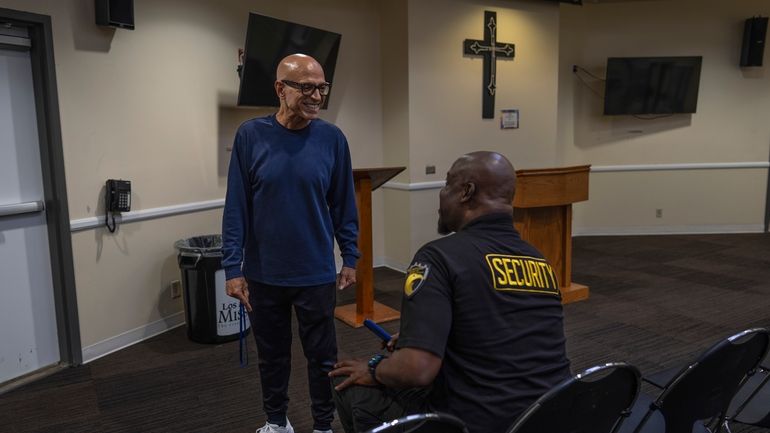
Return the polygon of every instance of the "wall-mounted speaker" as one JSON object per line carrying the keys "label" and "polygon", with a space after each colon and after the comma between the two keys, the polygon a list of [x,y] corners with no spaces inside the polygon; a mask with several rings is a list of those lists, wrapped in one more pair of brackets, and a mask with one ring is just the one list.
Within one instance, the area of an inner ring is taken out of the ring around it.
{"label": "wall-mounted speaker", "polygon": [[96,24],[106,26],[134,30],[134,15],[133,0],[95,0]]}
{"label": "wall-mounted speaker", "polygon": [[745,21],[743,40],[740,61],[740,66],[744,67],[749,66],[762,66],[768,22],[768,17],[752,17]]}

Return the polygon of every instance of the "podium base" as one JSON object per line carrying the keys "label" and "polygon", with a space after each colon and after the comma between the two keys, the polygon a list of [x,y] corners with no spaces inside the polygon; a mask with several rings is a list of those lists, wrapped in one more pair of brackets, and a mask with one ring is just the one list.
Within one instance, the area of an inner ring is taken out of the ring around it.
{"label": "podium base", "polygon": [[377,323],[385,322],[400,319],[400,312],[378,302],[374,301],[371,315],[357,314],[357,304],[349,304],[341,306],[335,308],[335,317],[352,327],[358,328],[363,326],[363,322],[367,317]]}
{"label": "podium base", "polygon": [[588,286],[583,285],[579,284],[573,282],[570,286],[562,287],[560,289],[562,297],[562,304],[566,304],[583,300],[588,299],[589,295],[589,290]]}

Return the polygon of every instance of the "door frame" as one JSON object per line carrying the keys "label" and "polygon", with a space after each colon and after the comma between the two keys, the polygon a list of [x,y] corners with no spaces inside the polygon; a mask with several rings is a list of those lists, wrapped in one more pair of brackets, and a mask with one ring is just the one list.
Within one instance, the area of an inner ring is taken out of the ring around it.
{"label": "door frame", "polygon": [[8,9],[0,8],[0,22],[9,22],[27,27],[31,43],[30,52],[43,182],[45,211],[47,222],[52,279],[61,364],[66,365],[78,365],[82,363],[82,352],[77,304],[76,289],[63,153],[54,57],[52,26],[50,16]]}

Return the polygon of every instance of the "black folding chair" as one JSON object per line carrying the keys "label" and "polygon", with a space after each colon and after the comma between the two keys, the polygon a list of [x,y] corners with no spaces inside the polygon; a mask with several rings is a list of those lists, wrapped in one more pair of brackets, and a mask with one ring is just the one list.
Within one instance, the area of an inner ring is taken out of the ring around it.
{"label": "black folding chair", "polygon": [[628,414],[639,392],[640,384],[640,374],[637,368],[625,363],[611,363],[591,368],[561,383],[535,401],[513,424],[508,433],[611,433],[617,431],[623,420]]}
{"label": "black folding chair", "polygon": [[637,400],[630,418],[620,429],[620,433],[685,433],[720,432],[728,417],[730,403],[739,388],[757,368],[767,352],[770,342],[770,334],[765,328],[756,328],[743,331],[718,342],[706,351],[694,362],[682,368],[669,369],[642,379],[663,389],[656,399],[642,393]]}
{"label": "black folding chair", "polygon": [[367,433],[436,433],[468,433],[467,429],[461,420],[449,414],[438,413],[413,414],[388,422],[366,432]]}
{"label": "black folding chair", "polygon": [[728,421],[734,421],[738,423],[761,427],[770,428],[770,353],[762,363],[760,367],[741,387],[733,399],[728,413],[730,414]]}

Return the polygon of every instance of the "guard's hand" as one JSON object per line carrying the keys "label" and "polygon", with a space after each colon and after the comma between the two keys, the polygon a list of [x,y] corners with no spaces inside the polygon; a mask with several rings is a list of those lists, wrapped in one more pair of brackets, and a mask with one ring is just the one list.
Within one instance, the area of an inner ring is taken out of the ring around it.
{"label": "guard's hand", "polygon": [[349,376],[335,387],[335,390],[340,391],[352,385],[374,386],[378,385],[376,381],[374,381],[369,372],[368,364],[368,360],[354,359],[340,361],[335,364],[333,369],[329,374],[330,377],[343,376]]}
{"label": "guard's hand", "polygon": [[249,302],[249,293],[247,281],[244,277],[237,277],[226,281],[226,292],[228,296],[238,299],[248,312],[252,312],[252,308]]}
{"label": "guard's hand", "polygon": [[383,341],[382,344],[381,349],[385,349],[389,352],[393,352],[394,351],[399,337],[399,333],[396,333],[391,336],[391,338],[387,343]]}
{"label": "guard's hand", "polygon": [[355,283],[356,283],[356,270],[352,268],[346,267],[343,266],[340,272],[337,277],[336,285],[339,290],[342,290]]}

